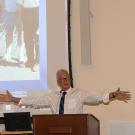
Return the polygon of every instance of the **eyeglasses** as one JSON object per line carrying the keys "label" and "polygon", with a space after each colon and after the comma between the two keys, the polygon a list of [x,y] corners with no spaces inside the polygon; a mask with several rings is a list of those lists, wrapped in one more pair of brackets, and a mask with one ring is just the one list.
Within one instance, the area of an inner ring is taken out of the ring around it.
{"label": "eyeglasses", "polygon": [[58,80],[62,81],[66,81],[71,79],[68,77],[66,78],[59,78]]}

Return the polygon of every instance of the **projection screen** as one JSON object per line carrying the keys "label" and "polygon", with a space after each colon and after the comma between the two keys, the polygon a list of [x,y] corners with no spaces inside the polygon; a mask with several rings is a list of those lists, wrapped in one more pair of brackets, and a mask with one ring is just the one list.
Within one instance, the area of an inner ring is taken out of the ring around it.
{"label": "projection screen", "polygon": [[18,92],[32,90],[41,90],[53,88],[57,88],[56,79],[55,74],[58,69],[62,68],[69,69],[68,56],[67,23],[67,0],[29,0],[25,3],[21,0],[1,0],[0,5],[0,90],[3,91],[7,90],[12,91]]}

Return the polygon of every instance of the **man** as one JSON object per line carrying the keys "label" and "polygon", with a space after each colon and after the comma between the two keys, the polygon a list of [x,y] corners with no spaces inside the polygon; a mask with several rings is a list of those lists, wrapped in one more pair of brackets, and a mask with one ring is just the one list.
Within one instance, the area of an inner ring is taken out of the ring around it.
{"label": "man", "polygon": [[[108,103],[111,101],[116,99],[121,100],[127,102],[131,97],[129,91],[120,91],[120,89],[114,92],[112,92],[105,94],[92,94],[89,92],[82,90],[77,89],[75,88],[71,88],[70,81],[70,77],[68,72],[64,69],[59,69],[56,75],[57,81],[58,86],[61,88],[61,91],[53,91],[46,95],[47,94],[42,94],[42,96],[34,98],[32,97],[22,98],[22,99],[14,97],[7,91],[7,93],[2,95],[1,93],[0,97],[0,101],[11,102],[13,102],[21,106],[22,105],[30,106],[35,108],[44,107],[50,107],[51,110],[53,114],[74,114],[83,113],[83,105],[86,104],[93,104]],[[62,101],[63,103],[60,102]],[[64,104],[64,108],[63,106]]]}
{"label": "man", "polygon": [[31,71],[36,72],[35,67],[38,63],[39,58],[38,54],[39,56],[39,52],[38,37],[39,39],[37,32],[38,32],[39,24],[39,0],[17,0],[17,1],[21,8],[21,12],[23,27],[24,40],[25,44],[27,58],[27,62],[25,63],[25,67],[27,67],[31,69]]}
{"label": "man", "polygon": [[3,58],[6,62],[7,61],[11,62],[12,60],[12,52],[11,52],[13,44],[15,30],[16,30],[17,36],[17,46],[20,48],[21,47],[23,42],[22,39],[22,26],[21,17],[19,11],[19,7],[16,0],[1,0],[1,4],[3,5],[3,11],[1,12],[2,14],[2,18],[4,25],[3,27],[5,31],[6,45],[6,51]]}

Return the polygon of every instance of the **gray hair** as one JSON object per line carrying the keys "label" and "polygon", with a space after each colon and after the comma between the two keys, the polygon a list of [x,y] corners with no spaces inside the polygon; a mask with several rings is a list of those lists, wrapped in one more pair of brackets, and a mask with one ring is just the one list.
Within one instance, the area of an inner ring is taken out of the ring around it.
{"label": "gray hair", "polygon": [[68,71],[65,69],[59,69],[56,74],[56,79],[59,80],[61,78],[59,78],[61,73],[65,73],[65,74],[69,75]]}

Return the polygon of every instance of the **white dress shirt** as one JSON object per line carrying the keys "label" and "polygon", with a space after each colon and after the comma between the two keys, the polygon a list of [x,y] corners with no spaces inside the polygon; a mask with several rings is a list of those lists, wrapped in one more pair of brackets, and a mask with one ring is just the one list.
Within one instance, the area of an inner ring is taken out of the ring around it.
{"label": "white dress shirt", "polygon": [[[105,103],[109,102],[109,94],[92,94],[91,92],[83,90],[73,88],[69,88],[71,89],[67,90],[67,94],[65,95],[64,110],[64,114],[78,114],[83,113],[83,105],[86,104],[96,104]],[[43,94],[41,95],[36,97],[32,97],[22,98],[19,104],[22,105],[24,105],[36,108],[45,107],[50,107],[51,110],[53,114],[58,114],[59,112],[59,106],[60,100],[62,93],[61,93],[58,91],[53,91],[51,92],[46,93],[48,94]]]}

